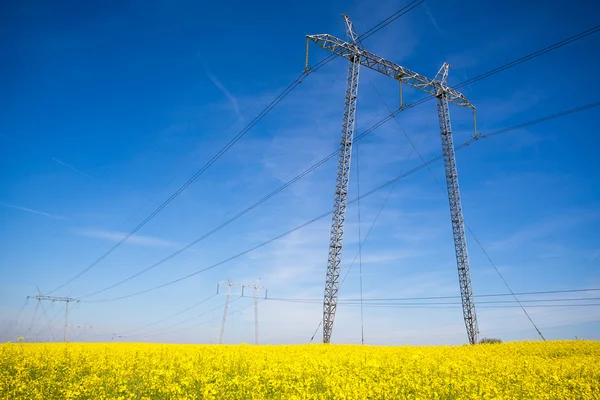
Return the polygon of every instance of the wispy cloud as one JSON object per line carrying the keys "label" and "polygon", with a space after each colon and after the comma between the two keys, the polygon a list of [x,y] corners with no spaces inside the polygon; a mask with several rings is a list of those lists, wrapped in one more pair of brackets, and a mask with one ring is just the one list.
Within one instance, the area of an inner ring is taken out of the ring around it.
{"label": "wispy cloud", "polygon": [[8,204],[0,201],[0,205],[5,206],[3,207],[11,208],[31,213],[48,217],[58,219],[66,219],[66,217],[58,215],[48,213],[28,208],[20,206]]}
{"label": "wispy cloud", "polygon": [[204,69],[206,73],[209,78],[213,83],[227,98],[231,104],[236,114],[240,120],[244,120],[239,107],[238,103],[236,99],[222,83],[211,71],[205,63],[199,55],[199,57],[201,62]]}
{"label": "wispy cloud", "polygon": [[[97,229],[75,229],[74,233],[85,237],[104,239],[116,242],[120,241],[124,237],[125,237],[127,233],[115,231],[108,231]],[[127,243],[135,244],[144,246],[161,247],[174,247],[178,245],[173,242],[150,236],[133,235],[128,239]]]}
{"label": "wispy cloud", "polygon": [[531,242],[540,239],[550,236],[558,232],[563,232],[567,229],[579,226],[581,224],[598,219],[600,216],[599,212],[583,210],[568,211],[562,215],[554,216],[550,219],[545,220],[535,224],[521,228],[512,234],[507,236],[503,239],[498,240],[489,244],[488,247],[495,250],[515,248]]}
{"label": "wispy cloud", "polygon": [[431,12],[426,4],[424,4],[425,10],[426,13],[430,20],[434,26],[438,31],[440,34],[444,35],[444,33],[433,16]]}
{"label": "wispy cloud", "polygon": [[66,167],[70,169],[78,174],[93,180],[97,182],[97,179],[69,164],[55,157],[52,157],[52,160],[61,165]]}

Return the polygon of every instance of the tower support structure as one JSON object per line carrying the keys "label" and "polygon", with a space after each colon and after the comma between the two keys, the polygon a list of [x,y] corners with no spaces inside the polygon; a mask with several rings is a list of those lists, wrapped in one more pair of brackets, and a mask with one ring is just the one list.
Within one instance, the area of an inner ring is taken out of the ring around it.
{"label": "tower support structure", "polygon": [[[219,282],[219,285],[227,285],[227,292],[222,321],[221,329],[219,339],[219,344],[222,344],[225,330],[226,322],[228,311],[228,307],[230,299],[232,287],[236,286],[238,287],[242,287],[242,296],[243,294],[244,285],[237,283],[232,283],[229,279],[226,281]],[[218,293],[218,286],[217,291]]]}
{"label": "tower support structure", "polygon": [[478,327],[475,309],[466,237],[459,186],[454,146],[448,103],[445,90],[447,83],[449,65],[445,62],[434,79],[440,84],[437,90],[436,98],[444,164],[452,228],[461,297],[463,315],[469,343],[474,345],[478,340]]}
{"label": "tower support structure", "polygon": [[[65,314],[64,334],[63,337],[64,342],[67,342],[68,336],[68,317],[69,303],[73,302],[77,302],[81,301],[68,297],[63,297],[47,296],[40,294],[33,296],[27,296],[27,299],[34,299],[38,301],[38,305],[42,301],[50,301],[54,302],[57,301],[66,303]],[[36,310],[37,312],[37,305]],[[38,292],[39,294],[39,289]],[[33,325],[33,320],[32,323]]]}
{"label": "tower support structure", "polygon": [[308,42],[312,41],[322,48],[334,54],[347,59],[349,63],[344,112],[333,210],[325,288],[323,320],[323,343],[330,343],[337,304],[342,254],[343,231],[348,191],[348,186],[358,87],[358,76],[359,64],[399,81],[402,94],[402,84],[406,84],[436,97],[445,165],[446,179],[450,209],[464,318],[470,344],[477,343],[478,332],[468,258],[468,254],[462,212],[448,103],[473,109],[474,134],[477,138],[475,107],[458,91],[447,86],[448,64],[444,64],[434,80],[365,50],[348,16],[344,14],[348,42],[328,34],[307,35],[306,60],[306,69],[308,69]]}
{"label": "tower support structure", "polygon": [[247,288],[249,288],[253,289],[254,313],[255,321],[255,344],[259,345],[259,336],[258,313],[258,294],[259,290],[264,288],[260,283],[260,279],[258,279],[255,285],[246,285]]}
{"label": "tower support structure", "polygon": [[[351,158],[355,124],[360,62],[357,57],[349,57],[347,74],[346,89],[339,151],[330,235],[323,308],[323,343],[330,342],[337,306],[337,302],[340,283],[340,274],[342,258],[344,231],[349,183]],[[358,37],[349,18],[344,16],[347,35],[352,42],[351,46],[357,48],[361,43],[357,41]]]}
{"label": "tower support structure", "polygon": [[228,312],[228,307],[231,295],[232,287],[241,287],[241,295],[244,296],[244,292],[245,288],[249,288],[253,289],[254,310],[255,324],[255,343],[258,344],[259,343],[258,328],[258,293],[260,289],[264,289],[264,286],[260,285],[260,279],[253,285],[237,283],[232,282],[228,279],[229,280],[220,282],[217,286],[217,293],[220,285],[225,285],[228,287],[227,292],[222,321],[221,331],[220,333],[219,344],[223,344],[223,340]]}

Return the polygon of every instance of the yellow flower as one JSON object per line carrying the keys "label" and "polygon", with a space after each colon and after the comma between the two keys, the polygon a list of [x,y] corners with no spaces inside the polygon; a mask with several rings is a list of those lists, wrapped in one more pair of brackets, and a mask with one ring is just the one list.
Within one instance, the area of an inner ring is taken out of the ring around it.
{"label": "yellow flower", "polygon": [[600,399],[600,342],[568,341],[508,343],[490,346],[386,347],[343,345],[253,346],[247,345],[233,346],[125,344],[62,344],[8,343],[0,345],[0,399],[149,399],[158,398],[181,399],[397,399]]}

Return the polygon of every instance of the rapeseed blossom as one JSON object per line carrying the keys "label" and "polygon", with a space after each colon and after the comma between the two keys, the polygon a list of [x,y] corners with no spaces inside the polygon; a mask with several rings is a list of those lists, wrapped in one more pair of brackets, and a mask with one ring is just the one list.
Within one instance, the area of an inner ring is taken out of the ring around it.
{"label": "rapeseed blossom", "polygon": [[600,342],[584,341],[552,341],[548,342],[520,342],[488,345],[464,346],[397,347],[346,345],[302,345],[270,346],[235,345],[174,345],[111,343],[88,344],[80,343],[8,343],[0,345],[0,399],[332,399],[593,399],[600,399]]}

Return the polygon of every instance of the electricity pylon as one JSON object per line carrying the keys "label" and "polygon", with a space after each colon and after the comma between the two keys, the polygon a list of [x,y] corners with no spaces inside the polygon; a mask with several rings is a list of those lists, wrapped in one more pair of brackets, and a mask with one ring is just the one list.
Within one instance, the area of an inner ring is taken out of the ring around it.
{"label": "electricity pylon", "polygon": [[[357,96],[358,92],[359,70],[360,65],[359,57],[349,57],[343,118],[342,124],[334,199],[326,275],[323,309],[323,342],[329,344],[336,310],[340,281],[340,271],[341,267],[344,231],[350,172],[350,166],[355,125]],[[363,48],[349,18],[344,15],[347,36],[351,42],[350,45],[356,54]],[[306,70],[308,70],[308,43],[307,41]]]}
{"label": "electricity pylon", "polygon": [[[79,300],[67,297],[61,297],[47,296],[39,294],[35,296],[27,296],[27,299],[32,298],[37,300],[39,305],[41,301],[50,301],[54,302],[57,301],[66,302],[65,316],[64,335],[64,342],[68,341],[67,340],[68,320],[68,310],[70,302],[79,302]],[[37,310],[37,304],[36,306],[36,312]],[[33,319],[32,322],[33,325]],[[39,288],[38,291],[39,293]]]}
{"label": "electricity pylon", "polygon": [[[462,305],[463,316],[470,344],[477,344],[479,333],[475,309],[466,237],[459,186],[457,169],[448,103],[447,89],[447,83],[449,64],[445,62],[434,79],[439,85],[436,89],[436,98],[445,171],[454,243]],[[477,138],[476,127],[473,135]],[[475,108],[471,105],[474,112]]]}
{"label": "electricity pylon", "polygon": [[260,279],[258,279],[255,285],[246,285],[246,287],[254,289],[253,290],[254,305],[255,323],[255,344],[259,345],[259,340],[258,319],[258,290],[265,288],[260,284]]}
{"label": "electricity pylon", "polygon": [[473,344],[477,342],[478,330],[474,304],[466,240],[462,212],[452,134],[448,106],[448,102],[472,109],[475,122],[475,108],[461,93],[447,86],[448,64],[444,64],[433,80],[365,50],[358,38],[347,15],[343,15],[346,25],[346,34],[351,41],[347,42],[328,34],[307,35],[306,60],[306,69],[308,69],[308,42],[312,41],[324,49],[349,60],[349,65],[341,146],[338,162],[338,174],[334,207],[324,304],[323,331],[323,343],[330,342],[338,295],[344,221],[347,197],[348,179],[358,82],[358,66],[362,65],[399,81],[402,95],[402,82],[436,97],[449,200],[463,312],[469,342]]}
{"label": "electricity pylon", "polygon": [[[222,344],[225,328],[229,302],[231,293],[231,289],[233,286],[242,287],[242,294],[243,296],[244,285],[238,283],[234,283],[229,280],[225,281],[219,282],[219,285],[223,284],[228,286],[222,321],[222,324],[220,333],[219,344]],[[218,288],[217,286],[217,290],[218,292]]]}
{"label": "electricity pylon", "polygon": [[217,294],[218,292],[219,285],[223,284],[228,286],[228,289],[225,304],[221,330],[219,344],[222,344],[226,322],[229,301],[231,293],[231,288],[235,286],[242,288],[242,296],[244,296],[244,288],[252,288],[253,290],[255,323],[255,343],[258,344],[258,290],[264,289],[264,286],[260,285],[260,279],[257,280],[256,284],[252,285],[241,284],[232,282],[228,279],[227,281],[223,281],[218,283],[217,290]]}

